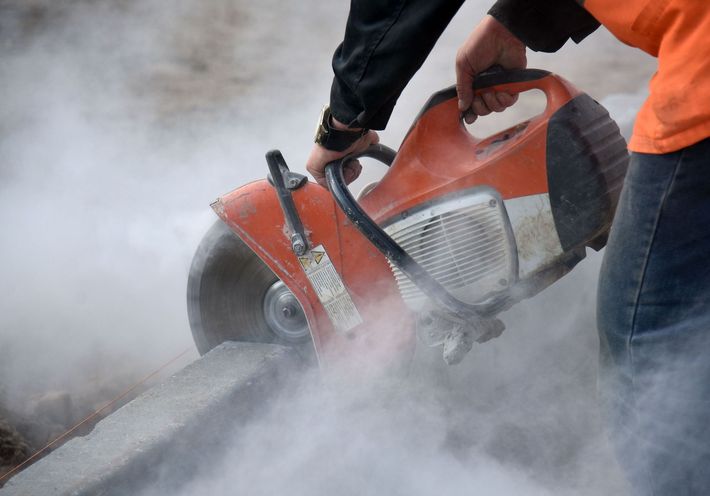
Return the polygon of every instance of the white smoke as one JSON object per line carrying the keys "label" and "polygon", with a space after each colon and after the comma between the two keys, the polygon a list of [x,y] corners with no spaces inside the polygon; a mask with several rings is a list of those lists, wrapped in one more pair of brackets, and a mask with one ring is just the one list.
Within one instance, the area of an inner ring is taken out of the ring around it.
{"label": "white smoke", "polygon": [[[185,285],[190,260],[200,238],[215,218],[208,205],[217,196],[241,184],[265,176],[264,151],[281,145],[296,164],[303,163],[312,129],[301,121],[303,115],[318,114],[316,95],[327,91],[328,53],[317,45],[318,35],[299,22],[276,28],[279,10],[287,14],[290,7],[264,2],[257,10],[233,1],[134,2],[68,1],[58,2],[6,2],[3,11],[1,80],[5,95],[0,105],[1,226],[0,329],[3,383],[10,394],[20,397],[54,388],[69,388],[90,380],[107,381],[127,373],[135,378],[191,344],[185,309]],[[275,29],[281,36],[300,40],[289,57],[268,44]],[[303,88],[303,82],[315,65],[322,66],[322,84]]]}
{"label": "white smoke", "polygon": [[[287,494],[295,496],[317,494],[368,495],[421,495],[447,493],[457,489],[492,494],[548,495],[525,469],[503,465],[488,456],[467,452],[466,441],[461,442],[451,424],[450,406],[441,402],[431,384],[389,384],[385,394],[381,386],[377,392],[363,390],[346,383],[347,393],[341,387],[329,388],[311,375],[304,375],[304,383],[283,395],[269,413],[248,424],[219,463],[207,469],[176,493],[180,495],[249,493],[256,495]],[[466,426],[467,433],[483,426]]]}

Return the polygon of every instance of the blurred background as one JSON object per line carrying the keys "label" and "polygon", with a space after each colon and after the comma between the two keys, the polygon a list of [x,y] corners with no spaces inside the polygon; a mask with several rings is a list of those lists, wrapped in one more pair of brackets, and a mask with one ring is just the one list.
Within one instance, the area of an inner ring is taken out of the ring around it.
{"label": "blurred background", "polygon": [[[196,357],[186,315],[185,286],[192,253],[215,217],[208,206],[217,196],[266,174],[264,151],[279,147],[292,168],[303,172],[318,112],[328,98],[331,79],[330,58],[342,36],[348,9],[348,2],[205,0],[0,0],[0,366],[0,430],[26,443],[0,463],[14,463],[183,349],[192,349],[175,368]],[[600,254],[590,253],[574,272],[538,297],[517,306],[502,317],[508,328],[500,339],[475,348],[460,367],[443,371],[447,385],[442,402],[456,413],[446,417],[458,453],[483,452],[495,462],[533,473],[543,487],[565,488],[565,493],[594,494],[622,487],[602,431],[595,400],[596,348],[594,302]],[[579,45],[570,43],[556,54],[529,53],[529,66],[555,71],[606,105],[627,134],[656,61],[621,44],[602,28]],[[453,61],[457,48],[489,7],[488,1],[467,1],[401,98],[381,142],[396,148],[428,95],[455,82]],[[484,134],[528,117],[533,104],[522,102],[505,113],[480,119],[472,131]],[[382,172],[373,166],[363,183]]]}

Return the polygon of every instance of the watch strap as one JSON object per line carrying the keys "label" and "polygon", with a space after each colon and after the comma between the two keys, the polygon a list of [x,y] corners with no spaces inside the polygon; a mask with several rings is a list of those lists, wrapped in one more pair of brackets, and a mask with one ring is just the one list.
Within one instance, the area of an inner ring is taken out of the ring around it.
{"label": "watch strap", "polygon": [[368,129],[354,130],[341,129],[335,128],[332,124],[332,117],[329,107],[325,106],[323,110],[315,136],[315,142],[329,150],[341,152],[345,150],[368,132]]}

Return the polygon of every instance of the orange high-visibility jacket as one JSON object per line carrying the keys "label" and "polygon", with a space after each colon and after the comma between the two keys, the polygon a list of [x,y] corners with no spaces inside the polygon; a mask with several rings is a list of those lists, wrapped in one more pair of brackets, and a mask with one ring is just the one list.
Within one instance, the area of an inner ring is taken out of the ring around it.
{"label": "orange high-visibility jacket", "polygon": [[658,68],[650,83],[650,95],[638,114],[629,147],[633,151],[649,153],[664,153],[678,150],[710,136],[710,0],[585,0],[584,7],[620,40],[629,45],[637,47],[658,58]]}

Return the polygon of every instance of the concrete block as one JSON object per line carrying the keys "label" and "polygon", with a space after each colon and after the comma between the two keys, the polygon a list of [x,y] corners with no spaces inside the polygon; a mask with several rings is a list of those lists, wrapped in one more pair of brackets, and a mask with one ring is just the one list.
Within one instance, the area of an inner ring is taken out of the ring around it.
{"label": "concrete block", "polygon": [[[0,496],[101,496],[133,494],[143,489],[160,487],[165,495],[190,477],[199,468],[223,450],[222,441],[242,423],[265,406],[271,395],[299,364],[296,354],[283,346],[245,343],[224,343],[98,423],[90,435],[72,440],[14,477],[0,491]],[[167,465],[181,470],[172,470],[170,480],[161,477],[160,467]]]}

